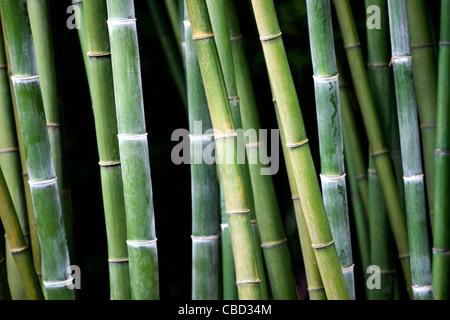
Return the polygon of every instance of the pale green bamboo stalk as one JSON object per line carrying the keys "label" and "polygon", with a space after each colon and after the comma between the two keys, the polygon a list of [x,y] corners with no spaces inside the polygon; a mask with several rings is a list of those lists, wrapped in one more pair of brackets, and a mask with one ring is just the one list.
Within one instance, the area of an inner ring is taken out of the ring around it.
{"label": "pale green bamboo stalk", "polygon": [[424,176],[422,172],[422,165],[420,143],[419,126],[417,116],[417,107],[412,72],[412,65],[408,31],[408,24],[406,0],[388,0],[389,18],[391,35],[392,57],[397,103],[399,127],[405,187],[405,194],[408,223],[408,229],[411,257],[411,268],[414,298],[418,300],[424,300],[433,299],[430,252],[427,225],[427,220],[425,204]]}

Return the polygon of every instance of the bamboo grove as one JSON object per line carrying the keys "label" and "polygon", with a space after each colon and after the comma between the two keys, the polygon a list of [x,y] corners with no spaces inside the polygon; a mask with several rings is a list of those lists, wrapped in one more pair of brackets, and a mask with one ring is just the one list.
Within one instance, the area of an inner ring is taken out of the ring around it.
{"label": "bamboo grove", "polygon": [[145,300],[176,299],[199,300],[449,300],[450,280],[450,0],[369,0],[354,2],[347,0],[147,0],[0,0],[0,231],[0,300],[73,300],[78,299]]}

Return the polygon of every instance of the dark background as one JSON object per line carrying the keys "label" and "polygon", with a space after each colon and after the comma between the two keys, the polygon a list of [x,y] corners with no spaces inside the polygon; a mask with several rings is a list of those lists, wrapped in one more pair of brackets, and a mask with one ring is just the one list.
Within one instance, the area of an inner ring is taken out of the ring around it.
{"label": "dark background", "polygon": [[[152,20],[146,0],[135,0],[143,83],[146,118],[150,152],[159,261],[161,299],[191,299],[191,210],[190,169],[188,165],[174,165],[171,160],[171,151],[177,142],[171,142],[171,134],[177,128],[188,128],[187,118],[172,78]],[[59,71],[60,94],[62,101],[73,206],[76,253],[76,263],[81,269],[81,289],[78,296],[82,299],[109,299],[107,248],[96,140],[92,109],[77,31],[66,28],[68,1],[53,1],[55,41]],[[318,174],[320,170],[319,164],[316,116],[305,0],[275,0],[279,20],[287,53],[300,101],[306,127]],[[268,129],[277,128],[276,120],[262,51],[249,1],[236,0],[243,35],[246,40],[247,50],[262,126]],[[306,284],[288,183],[283,159],[280,159],[280,171],[273,177],[287,233],[301,299],[305,294]],[[364,1],[352,1],[352,8],[358,24],[360,40],[365,49],[365,18]],[[335,16],[333,16],[337,55],[343,55],[339,29]],[[357,244],[356,238],[352,240],[357,279],[363,279],[359,266]],[[362,280],[357,280],[357,294],[363,294]],[[439,8],[439,1],[432,1],[434,14]]]}

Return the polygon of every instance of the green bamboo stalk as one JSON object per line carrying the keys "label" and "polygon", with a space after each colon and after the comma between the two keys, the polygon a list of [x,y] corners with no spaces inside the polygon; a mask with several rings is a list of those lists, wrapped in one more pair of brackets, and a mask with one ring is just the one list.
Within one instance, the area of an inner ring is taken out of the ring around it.
{"label": "green bamboo stalk", "polygon": [[352,253],[347,200],[347,187],[346,187],[343,145],[339,93],[339,83],[336,63],[331,15],[330,0],[321,0],[315,1],[307,0],[307,12],[312,60],[313,64],[316,107],[318,125],[321,168],[321,181],[324,204],[341,266],[351,300],[355,299],[354,267]]}
{"label": "green bamboo stalk", "polygon": [[134,0],[107,0],[109,36],[111,47],[112,64],[118,128],[118,136],[122,173],[127,225],[127,241],[130,270],[130,286],[132,299],[137,300],[159,299],[159,280],[156,237],[155,227],[148,142],[145,121],[139,51],[134,5]]}
{"label": "green bamboo stalk", "polygon": [[301,203],[319,268],[328,299],[349,299],[349,295],[340,266],[334,241],[327,218],[304,126],[297,95],[288,63],[273,1],[269,0],[253,0],[252,5],[265,57],[266,65],[279,110],[282,126],[285,133],[288,152],[287,156],[291,161],[299,192],[302,198]]}
{"label": "green bamboo stalk", "polygon": [[127,236],[127,229],[119,148],[116,114],[114,96],[114,90],[109,40],[107,26],[107,9],[105,0],[85,0],[83,5],[88,43],[88,61],[91,97],[93,104],[94,117],[99,158],[105,220],[107,234],[108,252],[110,295],[111,300],[130,300],[130,281],[128,255],[126,240]]}
{"label": "green bamboo stalk", "polygon": [[392,62],[394,70],[394,78],[395,84],[402,157],[405,186],[405,195],[411,258],[411,268],[414,298],[418,300],[424,300],[433,299],[430,252],[428,236],[425,202],[424,177],[422,173],[422,163],[420,149],[420,141],[414,85],[412,75],[412,65],[409,41],[406,0],[398,0],[394,1],[388,0],[389,17],[391,36]]}
{"label": "green bamboo stalk", "polygon": [[[368,75],[376,105],[378,115],[384,132],[388,133],[392,131],[391,124],[393,110],[394,94],[392,87],[393,82],[392,75],[388,62],[389,60],[389,28],[387,2],[386,0],[365,0],[366,9],[376,5],[380,10],[380,29],[367,29],[368,57],[367,63],[368,69]],[[371,264],[376,265],[380,267],[380,280],[381,286],[379,290],[371,290],[369,298],[373,300],[392,300],[394,296],[394,287],[395,271],[392,248],[393,243],[385,204],[378,176],[371,154],[369,160],[369,191],[370,207],[369,207],[371,246]],[[386,134],[386,146],[390,151],[392,144],[392,135]]]}
{"label": "green bamboo stalk", "polygon": [[71,284],[73,279],[70,274],[70,263],[60,200],[58,194],[57,180],[52,162],[50,146],[46,125],[41,92],[30,28],[27,13],[23,10],[26,6],[26,0],[17,1],[2,0],[1,5],[12,71],[12,79],[18,108],[26,159],[30,177],[29,181],[41,248],[44,273],[44,284],[48,299],[75,299],[74,290],[69,289],[68,284]]}
{"label": "green bamboo stalk", "polygon": [[160,1],[148,0],[148,3],[153,22],[164,52],[167,58],[168,66],[173,78],[180,97],[187,115],[188,114],[186,80],[186,77],[181,59],[179,51],[178,52],[167,23],[164,18],[164,10]]}
{"label": "green bamboo stalk", "polygon": [[192,300],[219,300],[219,240],[220,236],[219,223],[219,196],[215,164],[203,163],[203,154],[208,146],[213,143],[212,126],[197,57],[194,44],[189,20],[185,20],[184,24],[186,44],[186,69],[188,89],[189,123],[190,132],[191,162],[192,223]]}
{"label": "green bamboo stalk", "polygon": [[225,202],[235,265],[239,299],[261,299],[260,282],[256,265],[255,250],[253,242],[249,216],[249,208],[245,190],[243,171],[237,160],[237,137],[231,114],[225,85],[215,42],[205,0],[198,1],[188,0],[186,2],[192,29],[194,42],[198,57],[213,126],[216,145],[216,159],[219,163],[220,173],[223,183]]}
{"label": "green bamboo stalk", "polygon": [[432,225],[434,210],[434,151],[436,139],[437,81],[437,65],[435,57],[433,43],[428,23],[425,1],[421,0],[407,0],[407,12],[409,24],[410,50],[411,50],[414,86],[419,116],[422,146],[422,155],[424,164],[425,184],[427,195],[430,219]]}
{"label": "green bamboo stalk", "polygon": [[11,253],[17,266],[20,276],[25,295],[28,300],[42,300],[43,297],[39,281],[34,270],[31,255],[18,219],[10,193],[9,193],[5,178],[2,169],[0,169],[0,216],[7,235],[10,253]]}
{"label": "green bamboo stalk", "polygon": [[440,39],[439,64],[438,98],[435,161],[435,207],[433,253],[433,287],[435,299],[440,300],[445,300],[449,298],[450,245],[450,233],[448,228],[450,215],[450,200],[449,196],[450,190],[449,180],[450,166],[450,143],[449,139],[450,121],[450,92],[449,88],[450,78],[448,71],[450,68],[450,22],[449,18],[450,12],[450,0],[441,0],[441,22]]}
{"label": "green bamboo stalk", "polygon": [[230,33],[231,45],[236,81],[237,93],[240,98],[240,113],[244,132],[250,130],[256,134],[257,140],[247,146],[248,154],[257,161],[249,163],[249,169],[254,199],[255,209],[261,236],[261,240],[268,276],[268,280],[273,298],[283,300],[298,299],[295,285],[295,281],[284,229],[271,175],[266,173],[271,169],[267,167],[267,142],[260,133],[261,127],[247,59],[243,40],[235,7],[234,0],[225,0]]}
{"label": "green bamboo stalk", "polygon": [[[224,1],[216,1],[206,0],[207,5],[220,61],[228,96],[233,123],[238,135],[238,150],[241,150],[245,143],[245,137],[242,128],[242,121],[240,113],[240,98],[237,91],[236,78],[234,65],[227,16],[226,6]],[[246,195],[250,211],[250,220],[258,273],[260,281],[261,298],[266,301],[269,297],[267,280],[265,276],[264,263],[261,247],[261,231],[259,228],[259,220],[255,208],[253,192],[247,154],[244,152],[242,165]]]}
{"label": "green bamboo stalk", "polygon": [[180,10],[179,11],[177,0],[164,0],[165,5],[168,16],[170,21],[176,41],[178,47],[180,51],[181,54],[182,52],[182,34],[181,36],[182,31],[180,28],[180,24],[179,22],[182,17],[178,17]]}
{"label": "green bamboo stalk", "polygon": [[74,9],[75,17],[75,22],[77,27],[80,44],[83,60],[85,67],[88,83],[90,82],[89,73],[88,56],[87,54],[89,50],[88,45],[86,26],[85,22],[84,11],[83,0],[72,0],[72,6],[77,9]]}
{"label": "green bamboo stalk", "polygon": [[49,0],[27,0],[29,18],[35,49],[38,70],[40,77],[41,90],[43,99],[47,127],[55,173],[58,178],[57,182],[63,213],[64,223],[69,250],[69,254],[72,261],[74,258],[73,217],[70,195],[64,188],[66,183],[64,173],[64,165],[62,156],[63,152],[60,115],[58,98],[55,59],[52,30],[52,23],[50,13],[50,4]]}
{"label": "green bamboo stalk", "polygon": [[[288,157],[284,157],[288,177],[297,225],[300,243],[307,281],[307,288],[310,300],[327,300],[327,298],[319,270],[313,247],[311,245],[311,241],[302,208],[301,203],[301,198],[297,186],[291,162],[290,162]],[[273,100],[280,132],[280,138],[282,143],[283,153],[287,156],[288,152],[285,141],[285,135],[282,127],[276,100]]]}
{"label": "green bamboo stalk", "polygon": [[409,289],[411,285],[411,275],[408,236],[406,224],[406,216],[402,207],[401,201],[396,183],[388,150],[385,145],[385,141],[371,90],[363,57],[349,1],[347,0],[334,0],[334,4],[336,11],[338,20],[343,37],[345,47],[357,98],[361,109],[364,124],[368,138],[372,155],[381,185],[388,213],[390,223],[401,262],[406,284]]}

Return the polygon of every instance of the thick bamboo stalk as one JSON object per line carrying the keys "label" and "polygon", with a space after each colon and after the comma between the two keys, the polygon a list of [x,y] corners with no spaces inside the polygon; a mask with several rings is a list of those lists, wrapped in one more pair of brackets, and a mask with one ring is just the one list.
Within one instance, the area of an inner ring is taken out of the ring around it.
{"label": "thick bamboo stalk", "polygon": [[341,266],[351,300],[355,299],[354,267],[352,253],[347,200],[347,187],[346,187],[343,145],[339,93],[339,83],[336,62],[331,15],[330,0],[321,0],[315,1],[307,0],[307,12],[312,60],[313,64],[315,95],[319,137],[319,142],[321,169],[321,181],[324,204]]}
{"label": "thick bamboo stalk", "polygon": [[132,299],[138,300],[159,299],[159,278],[155,224],[148,143],[145,120],[139,51],[136,23],[134,11],[134,0],[107,0],[108,14],[108,26],[111,48],[112,64],[118,128],[118,135],[127,225],[127,240],[130,270],[130,286]]}
{"label": "thick bamboo stalk", "polygon": [[413,282],[413,291],[415,300],[433,299],[430,252],[427,225],[425,202],[424,177],[422,170],[419,127],[417,116],[417,107],[412,72],[412,65],[409,41],[406,0],[388,0],[392,53],[392,62],[394,70],[394,74],[402,157],[405,186],[405,195],[411,258],[411,270]]}
{"label": "thick bamboo stalk", "polygon": [[237,92],[240,99],[240,114],[244,131],[250,130],[255,133],[258,140],[247,145],[247,153],[256,158],[256,163],[249,163],[249,169],[256,213],[261,236],[261,240],[268,276],[268,281],[273,298],[282,300],[293,299],[298,299],[295,285],[295,281],[284,229],[271,175],[266,173],[271,169],[261,161],[267,154],[267,142],[260,133],[261,126],[251,80],[250,72],[245,50],[243,37],[240,30],[237,14],[233,0],[226,0],[227,15],[230,33],[231,45],[236,81]]}
{"label": "thick bamboo stalk", "polygon": [[441,23],[440,38],[439,65],[437,121],[437,127],[435,149],[435,212],[433,236],[433,287],[435,300],[444,300],[449,298],[450,249],[450,231],[448,227],[450,218],[450,199],[449,195],[450,191],[449,179],[450,173],[450,143],[449,139],[450,123],[450,78],[448,70],[450,70],[450,0],[441,0]]}
{"label": "thick bamboo stalk", "polygon": [[88,60],[91,97],[93,104],[94,117],[97,141],[102,188],[104,212],[107,234],[110,292],[111,300],[125,300],[130,299],[130,283],[128,253],[126,241],[127,237],[127,229],[119,149],[117,123],[114,96],[114,90],[109,39],[107,25],[107,9],[105,0],[85,0],[83,5],[88,42]]}
{"label": "thick bamboo stalk", "polygon": [[40,81],[46,119],[47,127],[55,173],[58,178],[57,182],[63,213],[64,223],[71,261],[74,259],[73,218],[71,199],[68,190],[64,190],[66,177],[64,175],[63,151],[61,121],[58,98],[54,48],[52,30],[52,23],[50,13],[50,4],[49,0],[27,0],[29,19],[35,48],[38,71],[40,76]]}
{"label": "thick bamboo stalk", "polygon": [[74,291],[69,289],[67,285],[72,283],[69,266],[70,264],[61,205],[58,192],[57,180],[52,162],[50,146],[45,120],[43,104],[30,27],[28,23],[28,14],[22,9],[26,7],[26,0],[17,1],[3,0],[1,4],[6,36],[10,57],[12,73],[12,80],[15,92],[29,176],[29,181],[41,248],[44,273],[44,284],[48,299],[75,299]]}
{"label": "thick bamboo stalk", "polygon": [[421,0],[407,0],[407,12],[409,25],[410,48],[412,57],[413,79],[419,117],[422,146],[422,154],[424,166],[425,181],[430,219],[432,225],[434,210],[434,151],[436,139],[436,121],[437,99],[437,66],[431,33],[428,22],[425,1]]}
{"label": "thick bamboo stalk", "polygon": [[186,45],[186,66],[188,98],[191,157],[191,183],[192,205],[192,300],[216,300],[220,299],[219,288],[219,256],[220,252],[219,243],[220,238],[219,219],[219,194],[215,164],[208,164],[203,162],[203,155],[207,146],[213,143],[212,126],[197,57],[194,44],[189,20],[184,21]]}
{"label": "thick bamboo stalk", "polygon": [[334,241],[326,214],[304,126],[297,95],[288,63],[273,1],[269,0],[253,0],[252,5],[265,57],[266,64],[274,94],[279,110],[282,125],[286,138],[286,145],[288,149],[288,157],[291,161],[299,192],[302,198],[301,203],[319,268],[328,299],[350,299],[338,258]]}
{"label": "thick bamboo stalk", "polygon": [[28,300],[39,300],[43,299],[41,288],[39,281],[34,270],[30,251],[24,236],[18,219],[15,210],[11,196],[8,189],[2,169],[0,169],[0,216],[7,235],[9,246],[8,246],[16,264],[21,280],[25,295]]}
{"label": "thick bamboo stalk", "polygon": [[401,262],[407,287],[410,288],[411,282],[410,258],[409,251],[408,236],[406,224],[406,216],[402,207],[401,201],[396,183],[388,149],[386,148],[385,141],[371,90],[363,57],[349,1],[347,0],[334,0],[338,20],[342,34],[356,94],[361,110],[366,131],[375,165],[381,185],[387,208],[390,223]]}
{"label": "thick bamboo stalk", "polygon": [[186,2],[190,20],[204,85],[214,130],[214,136],[216,144],[216,158],[219,162],[220,172],[223,182],[225,202],[236,272],[236,282],[238,289],[239,299],[261,299],[260,283],[255,256],[255,250],[253,242],[249,216],[249,208],[245,190],[243,171],[237,160],[237,137],[231,114],[225,85],[215,42],[205,0],[198,1],[188,0]]}

